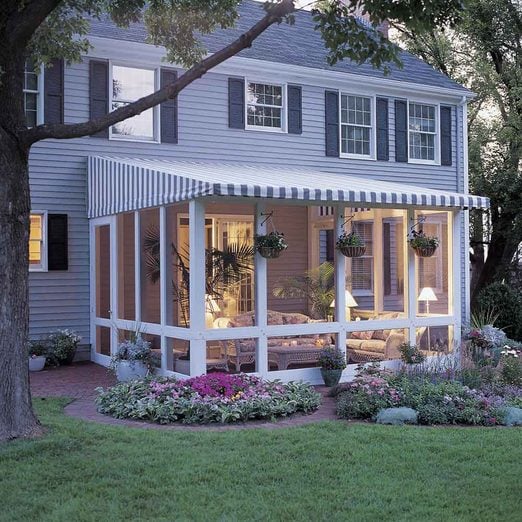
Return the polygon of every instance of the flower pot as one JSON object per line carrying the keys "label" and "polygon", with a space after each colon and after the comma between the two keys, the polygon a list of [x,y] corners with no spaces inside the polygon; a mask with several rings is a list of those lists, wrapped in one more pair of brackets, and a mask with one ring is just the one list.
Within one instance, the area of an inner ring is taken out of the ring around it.
{"label": "flower pot", "polygon": [[321,368],[321,374],[325,384],[328,387],[332,387],[338,384],[340,380],[343,370],[341,369],[327,369]]}
{"label": "flower pot", "polygon": [[422,257],[432,257],[434,254],[437,248],[436,246],[427,246],[425,247],[412,247],[417,255],[417,256]]}
{"label": "flower pot", "polygon": [[269,259],[278,258],[281,254],[282,250],[277,249],[270,247],[265,247],[261,246],[263,247],[258,247],[258,251],[262,257]]}
{"label": "flower pot", "polygon": [[147,366],[143,363],[139,361],[127,361],[119,361],[116,367],[116,376],[119,382],[124,382],[137,379],[142,379],[147,375],[148,371]]}
{"label": "flower pot", "polygon": [[46,360],[46,356],[38,356],[34,357],[29,357],[29,371],[34,372],[40,371],[44,368]]}
{"label": "flower pot", "polygon": [[346,246],[342,246],[338,247],[339,250],[344,256],[349,257],[358,257],[363,256],[366,250],[366,246],[364,245],[356,246],[352,245],[348,245]]}

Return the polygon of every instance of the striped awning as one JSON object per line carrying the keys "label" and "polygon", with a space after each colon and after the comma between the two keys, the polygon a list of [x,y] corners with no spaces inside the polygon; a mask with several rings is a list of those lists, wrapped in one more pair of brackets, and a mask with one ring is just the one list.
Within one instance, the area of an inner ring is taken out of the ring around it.
{"label": "striped awning", "polygon": [[249,197],[312,201],[324,204],[336,202],[371,205],[460,208],[489,208],[488,198],[466,194],[446,192],[419,187],[318,170],[255,165],[153,160],[126,158],[91,156],[88,162],[89,203],[88,216],[92,218],[210,196]]}

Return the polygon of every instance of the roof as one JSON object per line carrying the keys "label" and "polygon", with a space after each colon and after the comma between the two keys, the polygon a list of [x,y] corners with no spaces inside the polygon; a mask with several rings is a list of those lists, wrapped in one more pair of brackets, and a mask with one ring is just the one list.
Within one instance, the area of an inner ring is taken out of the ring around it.
{"label": "roof", "polygon": [[406,206],[444,208],[489,208],[489,198],[457,193],[445,192],[397,183],[373,180],[320,170],[257,166],[243,164],[153,160],[97,156],[90,156],[88,164],[89,201],[88,217],[92,218],[210,196],[249,197],[290,200],[313,201],[319,204],[341,202],[357,204],[382,205],[394,208]]}
{"label": "roof", "polygon": [[[295,24],[291,25],[284,23],[271,27],[256,39],[252,47],[241,51],[238,56],[259,60],[339,72],[357,74],[375,78],[385,78],[383,71],[373,68],[371,64],[359,65],[347,59],[330,66],[327,62],[328,53],[319,31],[314,30],[315,24],[309,11],[300,10],[295,15]],[[391,64],[391,74],[385,77],[389,79],[455,90],[463,94],[470,94],[470,91],[410,53],[402,50],[400,57],[403,63],[402,69]],[[234,28],[217,31],[209,35],[205,35],[201,38],[211,53],[222,48],[235,39],[263,16],[264,12],[262,3],[247,0],[239,5],[240,16]],[[144,43],[146,42],[147,32],[143,24],[132,24],[128,29],[116,27],[107,16],[101,20],[92,20],[90,34],[94,36]]]}

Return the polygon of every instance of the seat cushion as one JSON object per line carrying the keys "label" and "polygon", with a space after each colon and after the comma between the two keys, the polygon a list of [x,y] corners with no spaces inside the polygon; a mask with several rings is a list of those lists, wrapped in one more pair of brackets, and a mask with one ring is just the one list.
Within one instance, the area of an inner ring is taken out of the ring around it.
{"label": "seat cushion", "polygon": [[366,340],[361,343],[360,349],[366,351],[379,353],[383,353],[385,352],[386,344],[384,341],[380,340],[370,339],[371,340]]}
{"label": "seat cushion", "polygon": [[231,327],[245,327],[254,325],[254,315],[252,311],[247,313],[238,315],[230,320],[229,325]]}
{"label": "seat cushion", "polygon": [[299,313],[284,313],[282,318],[283,320],[283,324],[304,324],[309,322],[309,317],[306,315]]}
{"label": "seat cushion", "polygon": [[367,340],[372,338],[374,331],[370,330],[368,331],[362,331],[352,332],[351,334],[351,338],[359,339],[363,340]]}
{"label": "seat cushion", "polygon": [[351,338],[347,340],[347,344],[348,348],[353,349],[360,349],[363,342],[365,342],[364,340],[358,339],[353,339]]}

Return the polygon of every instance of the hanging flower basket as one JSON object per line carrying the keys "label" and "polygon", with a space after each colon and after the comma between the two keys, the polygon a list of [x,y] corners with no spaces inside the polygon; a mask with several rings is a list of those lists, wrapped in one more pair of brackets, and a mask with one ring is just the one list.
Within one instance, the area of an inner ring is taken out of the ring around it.
{"label": "hanging flower basket", "polygon": [[408,239],[410,245],[419,257],[432,257],[436,250],[439,245],[439,238],[435,236],[427,236],[422,230],[418,231],[412,230],[409,238]]}
{"label": "hanging flower basket", "polygon": [[288,245],[284,237],[284,234],[277,231],[273,231],[265,235],[255,235],[255,245],[256,249],[262,257],[269,259],[278,258],[284,250],[288,248]]}
{"label": "hanging flower basket", "polygon": [[336,247],[344,256],[349,257],[358,257],[363,256],[366,250],[366,247],[362,238],[352,231],[353,232],[347,233],[345,232],[339,236],[336,243]]}

